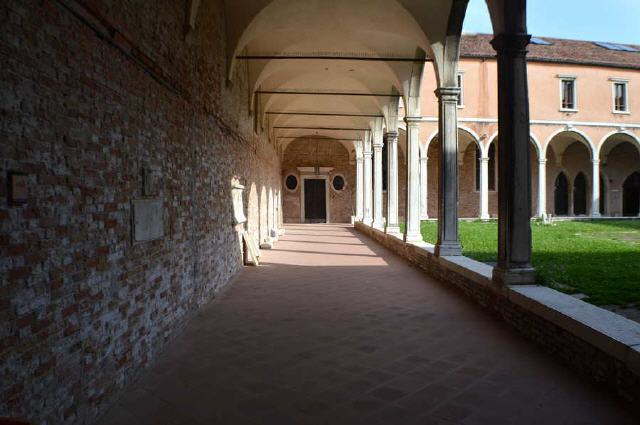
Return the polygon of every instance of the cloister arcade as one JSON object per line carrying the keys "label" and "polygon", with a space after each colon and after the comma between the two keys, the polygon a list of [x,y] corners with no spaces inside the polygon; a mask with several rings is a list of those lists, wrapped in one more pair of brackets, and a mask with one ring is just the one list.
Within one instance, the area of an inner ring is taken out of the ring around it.
{"label": "cloister arcade", "polygon": [[[600,398],[527,342],[504,329],[509,324],[562,361],[636,400],[640,399],[640,325],[537,283],[532,263],[531,216],[637,216],[640,208],[640,127],[621,114],[607,124],[530,119],[526,0],[486,0],[493,30],[481,60],[488,89],[467,97],[467,106],[478,100],[485,115],[469,116],[459,103],[462,28],[469,0],[224,0],[224,1],[147,2],[9,0],[0,4],[0,417],[25,418],[38,424],[94,423],[106,411],[104,423],[403,423],[396,420],[402,396],[406,423],[415,423],[440,408],[432,404],[446,380],[448,397],[441,405],[454,408],[437,414],[463,414],[491,424],[497,410],[504,421],[516,420],[524,410],[538,424],[561,407],[578,419],[613,418],[621,424],[630,413],[617,411],[618,399],[589,410]],[[494,267],[463,256],[459,235],[459,218],[497,219],[498,248]],[[437,219],[437,241],[432,247],[422,241],[421,220]],[[120,398],[146,368],[162,371],[143,386]],[[446,285],[457,287],[499,320],[459,298]],[[360,376],[375,377],[375,387],[345,388]],[[392,420],[367,422],[377,410],[391,409]],[[313,391],[342,390],[320,404]],[[403,379],[403,389],[376,388]],[[543,412],[529,400],[544,400],[550,407]],[[350,397],[348,417],[337,398]],[[127,398],[133,408],[111,409]],[[455,399],[474,406],[443,405]],[[510,360],[497,366],[496,355]]]}

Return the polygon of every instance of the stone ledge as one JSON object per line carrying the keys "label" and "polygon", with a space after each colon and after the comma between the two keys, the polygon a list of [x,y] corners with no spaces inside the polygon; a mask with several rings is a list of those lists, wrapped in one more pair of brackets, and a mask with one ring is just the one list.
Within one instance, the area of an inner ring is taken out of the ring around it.
{"label": "stone ledge", "polygon": [[535,285],[519,285],[508,288],[508,296],[511,301],[568,331],[628,365],[636,374],[640,374],[640,357],[637,349],[640,344],[640,324],[609,311],[590,304],[547,287]]}
{"label": "stone ledge", "polygon": [[480,304],[498,314],[506,321],[533,340],[555,354],[569,366],[591,376],[594,380],[606,384],[629,399],[640,400],[640,324],[550,288],[538,285],[517,285],[502,287],[492,281],[493,267],[464,256],[454,257],[438,257],[434,255],[433,245],[425,242],[406,243],[394,236],[385,234],[361,223],[355,223],[355,228],[418,266],[437,279],[457,287]]}

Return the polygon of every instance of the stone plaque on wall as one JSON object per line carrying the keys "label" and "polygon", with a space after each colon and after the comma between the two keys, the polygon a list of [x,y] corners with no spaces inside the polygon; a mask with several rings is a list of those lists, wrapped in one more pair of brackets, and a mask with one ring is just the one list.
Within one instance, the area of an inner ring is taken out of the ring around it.
{"label": "stone plaque on wall", "polygon": [[22,173],[10,172],[9,175],[9,203],[12,205],[22,205],[26,203],[28,198],[28,176]]}
{"label": "stone plaque on wall", "polygon": [[133,234],[134,242],[148,241],[162,238],[164,234],[163,211],[163,204],[161,199],[141,199],[132,201],[133,219]]}
{"label": "stone plaque on wall", "polygon": [[234,214],[234,224],[238,224],[243,223],[247,221],[246,217],[244,213],[244,203],[243,198],[244,186],[239,184],[234,184],[232,188],[232,202]]}

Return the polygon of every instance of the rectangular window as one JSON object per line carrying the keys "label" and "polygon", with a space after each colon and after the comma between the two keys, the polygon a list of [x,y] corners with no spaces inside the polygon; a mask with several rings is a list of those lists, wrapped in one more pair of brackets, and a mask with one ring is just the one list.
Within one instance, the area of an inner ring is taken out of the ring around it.
{"label": "rectangular window", "polygon": [[575,79],[571,78],[561,79],[561,110],[576,110],[576,100]]}
{"label": "rectangular window", "polygon": [[457,85],[460,89],[459,97],[458,98],[457,103],[458,107],[463,107],[464,105],[464,93],[463,76],[463,72],[458,72],[457,75]]}
{"label": "rectangular window", "polygon": [[628,112],[627,91],[627,82],[613,82],[614,98],[614,112]]}

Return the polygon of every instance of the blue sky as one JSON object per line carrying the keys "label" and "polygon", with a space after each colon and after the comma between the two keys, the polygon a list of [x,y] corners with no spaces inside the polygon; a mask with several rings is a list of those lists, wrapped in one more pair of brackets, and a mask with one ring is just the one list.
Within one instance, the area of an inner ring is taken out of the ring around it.
{"label": "blue sky", "polygon": [[[640,0],[527,0],[528,30],[531,35],[585,40],[640,44]],[[485,0],[470,0],[463,31],[467,32],[492,33],[491,25],[486,5]]]}

